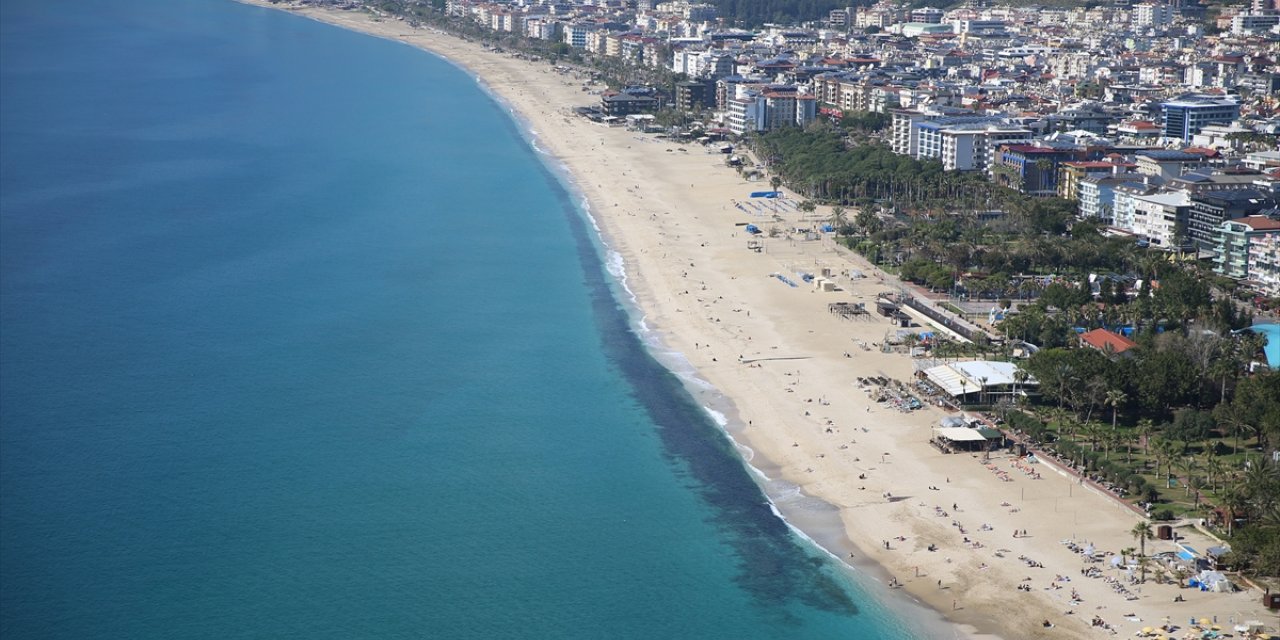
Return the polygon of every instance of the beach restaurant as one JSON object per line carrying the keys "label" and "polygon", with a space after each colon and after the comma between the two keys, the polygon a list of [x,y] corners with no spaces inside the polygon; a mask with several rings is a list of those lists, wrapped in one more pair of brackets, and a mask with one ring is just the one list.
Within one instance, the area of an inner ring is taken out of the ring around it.
{"label": "beach restaurant", "polygon": [[987,428],[976,428],[957,426],[939,426],[934,428],[930,442],[945,453],[988,451],[999,447],[1003,440],[1003,436],[999,430]]}
{"label": "beach restaurant", "polygon": [[944,364],[928,368],[920,372],[922,376],[952,397],[963,401],[973,394],[978,394],[980,400],[989,402],[1000,396],[1026,395],[1028,389],[1038,387],[1039,383],[1029,375],[1023,380],[1019,380],[1017,375],[1019,368],[1016,364],[996,361],[964,361]]}

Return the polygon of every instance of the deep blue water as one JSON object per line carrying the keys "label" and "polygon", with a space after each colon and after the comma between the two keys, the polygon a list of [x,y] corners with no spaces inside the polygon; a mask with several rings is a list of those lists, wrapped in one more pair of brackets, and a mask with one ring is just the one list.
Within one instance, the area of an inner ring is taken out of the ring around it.
{"label": "deep blue water", "polygon": [[416,50],[275,12],[217,0],[114,0],[71,4],[31,0],[0,3],[0,638],[749,638],[916,637],[902,620],[778,521],[725,438],[677,382],[646,353],[617,301],[574,199],[544,167],[506,114],[461,71]]}

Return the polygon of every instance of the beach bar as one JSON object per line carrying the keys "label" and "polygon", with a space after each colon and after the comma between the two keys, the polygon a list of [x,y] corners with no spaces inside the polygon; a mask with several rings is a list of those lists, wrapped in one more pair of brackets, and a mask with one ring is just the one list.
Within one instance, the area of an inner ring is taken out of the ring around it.
{"label": "beach bar", "polygon": [[978,429],[966,427],[940,427],[933,428],[933,434],[930,441],[934,446],[946,453],[988,451],[997,447],[1004,437],[998,430],[990,429]]}

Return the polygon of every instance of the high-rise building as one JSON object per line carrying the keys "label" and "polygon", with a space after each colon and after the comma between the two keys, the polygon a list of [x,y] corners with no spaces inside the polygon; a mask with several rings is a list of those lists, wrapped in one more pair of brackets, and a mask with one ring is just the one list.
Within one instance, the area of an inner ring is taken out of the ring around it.
{"label": "high-rise building", "polygon": [[1144,3],[1133,7],[1133,24],[1140,28],[1154,27],[1159,28],[1171,23],[1174,16],[1174,8],[1168,4]]}

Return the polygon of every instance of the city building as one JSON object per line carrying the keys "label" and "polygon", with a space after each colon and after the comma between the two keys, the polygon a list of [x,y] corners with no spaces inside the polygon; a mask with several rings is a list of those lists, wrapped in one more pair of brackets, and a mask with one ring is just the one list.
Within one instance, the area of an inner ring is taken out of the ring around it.
{"label": "city building", "polygon": [[1075,160],[1083,160],[1087,154],[1086,150],[1069,148],[1065,149],[1022,144],[1004,144],[997,147],[990,174],[997,184],[1017,190],[1025,194],[1039,196],[1054,196],[1057,190],[1058,170],[1060,163]]}
{"label": "city building", "polygon": [[1224,222],[1253,215],[1276,206],[1276,202],[1257,190],[1235,190],[1197,194],[1192,196],[1189,229],[1190,238],[1201,250],[1213,251]]}
{"label": "city building", "polygon": [[1134,204],[1132,232],[1138,236],[1147,239],[1152,246],[1171,250],[1181,248],[1187,239],[1187,231],[1191,205],[1190,196],[1183,192],[1172,192],[1134,196]]}
{"label": "city building", "polygon": [[1233,279],[1249,281],[1263,291],[1271,295],[1280,295],[1280,220],[1265,216],[1257,215],[1225,221],[1220,226],[1216,244],[1215,271]]}
{"label": "city building", "polygon": [[1115,188],[1121,184],[1132,180],[1132,175],[1125,174],[1117,176],[1107,175],[1084,177],[1079,181],[1079,217],[1086,219],[1096,219],[1109,226],[1114,223],[1113,214],[1115,203]]}
{"label": "city building", "polygon": [[1169,180],[1179,177],[1188,172],[1205,168],[1209,166],[1208,162],[1203,155],[1180,151],[1166,150],[1143,150],[1134,154],[1138,173],[1158,177],[1164,180]]}
{"label": "city building", "polygon": [[1178,138],[1188,142],[1206,124],[1228,124],[1240,117],[1241,109],[1240,103],[1233,99],[1204,96],[1188,96],[1161,104],[1165,137]]}
{"label": "city building", "polygon": [[682,111],[695,112],[710,108],[715,106],[715,91],[713,82],[705,81],[689,81],[677,83],[675,94],[676,108]]}

